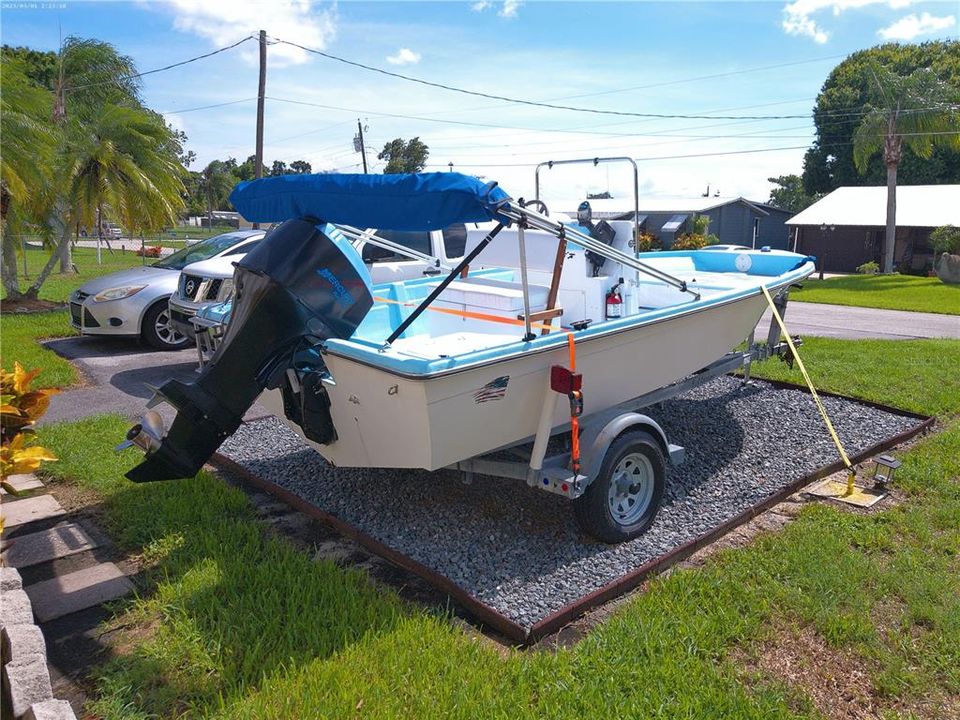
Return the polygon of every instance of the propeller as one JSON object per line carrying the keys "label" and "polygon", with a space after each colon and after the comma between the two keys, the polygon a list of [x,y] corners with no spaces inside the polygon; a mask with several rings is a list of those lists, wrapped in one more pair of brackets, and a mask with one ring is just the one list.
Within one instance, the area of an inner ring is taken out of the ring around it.
{"label": "propeller", "polygon": [[163,419],[158,412],[150,410],[144,413],[139,422],[127,432],[125,440],[115,447],[115,451],[120,451],[133,446],[139,447],[148,455],[157,450],[161,445],[165,432]]}

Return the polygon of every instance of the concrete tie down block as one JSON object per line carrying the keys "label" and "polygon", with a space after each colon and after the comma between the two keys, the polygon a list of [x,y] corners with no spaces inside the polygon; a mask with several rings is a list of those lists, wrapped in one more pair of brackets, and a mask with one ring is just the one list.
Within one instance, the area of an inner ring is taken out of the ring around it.
{"label": "concrete tie down block", "polygon": [[46,700],[48,701],[33,704],[24,716],[23,720],[77,720],[69,702],[62,700]]}
{"label": "concrete tie down block", "polygon": [[52,699],[52,688],[48,669],[45,660],[35,660],[25,663],[9,663],[3,667],[3,680],[4,690],[8,697],[14,718],[19,718],[25,715],[33,704]]}
{"label": "concrete tie down block", "polygon": [[0,602],[0,629],[15,625],[33,624],[33,614],[30,600],[26,592],[22,589],[3,592]]}

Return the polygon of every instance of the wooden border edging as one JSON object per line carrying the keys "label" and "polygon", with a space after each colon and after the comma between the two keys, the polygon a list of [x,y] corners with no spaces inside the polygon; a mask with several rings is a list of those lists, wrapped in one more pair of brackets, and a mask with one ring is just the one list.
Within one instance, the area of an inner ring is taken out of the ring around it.
{"label": "wooden border edging", "polygon": [[[487,625],[522,645],[528,645],[559,630],[589,610],[632,590],[653,574],[664,571],[785,499],[810,483],[843,469],[843,463],[839,460],[812,471],[707,532],[650,560],[634,570],[563,607],[528,628],[523,627],[470,594],[447,577],[390,547],[351,524],[327,512],[285,489],[253,473],[217,451],[211,459],[212,463],[238,474],[255,487],[276,497],[297,510],[317,519],[356,541],[371,552],[419,576],[455,599],[482,624]],[[916,426],[883,440],[851,456],[851,462],[858,463],[880,452],[890,449],[927,430],[934,424],[936,418],[832,392],[817,390],[820,395],[848,400],[890,413],[921,420]],[[757,379],[780,389],[800,390],[809,394],[809,389],[791,382]]]}

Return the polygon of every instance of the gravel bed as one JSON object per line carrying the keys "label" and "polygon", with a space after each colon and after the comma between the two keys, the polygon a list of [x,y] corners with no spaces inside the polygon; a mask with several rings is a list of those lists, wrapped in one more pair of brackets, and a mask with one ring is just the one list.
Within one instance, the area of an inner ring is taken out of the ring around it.
{"label": "gravel bed", "polygon": [[[221,447],[221,452],[250,471],[294,493],[455,582],[473,596],[527,629],[556,611],[664,553],[703,534],[811,472],[836,460],[836,451],[808,394],[759,382],[747,387],[733,378],[721,377],[684,395],[645,410],[661,424],[671,441],[686,447],[686,462],[669,470],[663,506],[652,528],[637,540],[615,546],[601,544],[582,534],[573,520],[567,500],[511,480],[482,477],[466,486],[455,472],[333,468],[274,417],[245,425]],[[850,455],[917,425],[920,420],[886,412],[849,400],[827,397],[823,401]]]}

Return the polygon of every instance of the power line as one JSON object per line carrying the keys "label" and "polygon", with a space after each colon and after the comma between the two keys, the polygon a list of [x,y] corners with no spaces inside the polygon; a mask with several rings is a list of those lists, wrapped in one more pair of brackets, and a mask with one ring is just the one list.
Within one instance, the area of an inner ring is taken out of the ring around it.
{"label": "power line", "polygon": [[228,106],[252,101],[258,99],[255,97],[242,99],[209,105],[183,109],[164,111],[160,112],[161,115],[180,114]]}
{"label": "power line", "polygon": [[161,67],[122,77],[115,80],[104,81],[71,87],[67,89],[73,91],[90,87],[107,84],[115,84],[122,81],[134,79],[165,71],[190,64],[194,62],[214,56],[218,54],[232,49],[253,38],[253,35],[249,35],[232,44],[212,51],[207,53]]}
{"label": "power line", "polygon": [[806,119],[809,115],[758,116],[710,116],[691,114],[642,113],[571,106],[529,100],[465,89],[409,76],[350,60],[289,41],[273,38],[276,42],[288,45],[344,64],[387,76],[427,86],[458,93],[516,104],[559,110],[606,115],[664,119],[728,119],[732,120],[749,119]]}
{"label": "power line", "polygon": [[[687,159],[720,156],[750,154],[801,149],[807,150],[809,145],[793,146],[722,152],[664,156],[637,157],[632,159],[638,162],[677,159]],[[534,167],[540,163],[484,164],[462,164],[454,162],[455,167],[480,168],[515,167]],[[440,164],[434,163],[426,166],[431,167],[447,167],[447,164]],[[830,145],[848,144],[852,143],[834,143]]]}
{"label": "power line", "polygon": [[[414,83],[458,93],[516,104],[551,109],[594,114],[661,119],[714,119],[749,120],[808,119],[811,115],[740,115],[734,116],[668,113],[642,113],[571,106],[524,99],[476,91],[405,75],[344,58],[296,43],[278,38],[271,38],[274,42],[288,45],[319,56],[361,69]],[[863,111],[855,113],[827,113],[831,115],[862,115]]]}

